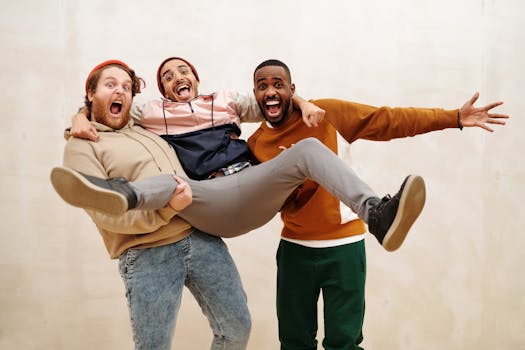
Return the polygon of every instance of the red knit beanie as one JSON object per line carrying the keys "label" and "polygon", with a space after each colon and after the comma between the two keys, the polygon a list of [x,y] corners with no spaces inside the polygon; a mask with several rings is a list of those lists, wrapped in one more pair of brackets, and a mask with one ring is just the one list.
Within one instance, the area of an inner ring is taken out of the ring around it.
{"label": "red knit beanie", "polygon": [[162,62],[159,66],[157,72],[157,79],[158,87],[162,95],[165,97],[164,90],[161,81],[161,69],[166,62],[176,59],[184,62],[189,66],[193,73],[197,81],[200,82],[199,77],[195,68],[191,63],[184,59],[179,57],[170,57],[162,61]]}
{"label": "red knit beanie", "polygon": [[92,69],[88,76],[86,80],[85,86],[86,94],[88,93],[88,86],[90,78],[99,70],[104,67],[112,64],[119,65],[126,69],[127,71],[131,70],[127,64],[119,60],[108,60],[99,64]]}

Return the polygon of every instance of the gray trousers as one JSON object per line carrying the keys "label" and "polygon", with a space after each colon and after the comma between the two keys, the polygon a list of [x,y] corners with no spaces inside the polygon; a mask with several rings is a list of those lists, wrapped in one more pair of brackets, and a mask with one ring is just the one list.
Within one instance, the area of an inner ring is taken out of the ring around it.
{"label": "gray trousers", "polygon": [[[311,179],[323,187],[352,209],[363,221],[368,222],[368,199],[377,196],[371,188],[356,175],[354,171],[335,154],[315,138],[306,138],[269,161],[250,167],[232,175],[199,181],[187,179],[193,194],[192,204],[177,214],[192,225],[202,231],[223,237],[233,237],[244,234],[265,224],[277,214],[290,194],[307,179]],[[166,206],[177,184],[172,175],[166,174],[135,182],[130,183],[137,193],[139,201],[136,209],[157,209]]]}

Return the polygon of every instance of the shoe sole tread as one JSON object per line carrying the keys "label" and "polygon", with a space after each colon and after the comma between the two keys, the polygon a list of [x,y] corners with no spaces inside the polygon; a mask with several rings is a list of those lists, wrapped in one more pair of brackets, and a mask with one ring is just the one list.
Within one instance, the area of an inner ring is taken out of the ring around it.
{"label": "shoe sole tread", "polygon": [[417,175],[411,175],[408,178],[400,198],[398,209],[395,217],[389,229],[385,235],[383,242],[383,246],[386,250],[391,252],[397,250],[403,243],[410,229],[422,211],[426,198],[426,190],[424,181],[422,177]]}
{"label": "shoe sole tread", "polygon": [[120,193],[102,188],[95,185],[90,182],[80,174],[73,170],[67,168],[55,167],[50,174],[51,182],[55,190],[64,201],[73,206],[85,209],[89,209],[113,216],[121,215],[127,211],[127,199]]}

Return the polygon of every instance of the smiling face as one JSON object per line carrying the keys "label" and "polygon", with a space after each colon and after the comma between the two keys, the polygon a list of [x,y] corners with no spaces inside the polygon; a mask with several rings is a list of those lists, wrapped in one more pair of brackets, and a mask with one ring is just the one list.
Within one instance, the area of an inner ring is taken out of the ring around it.
{"label": "smiling face", "polygon": [[130,110],[132,102],[132,92],[133,84],[130,75],[124,70],[116,66],[107,66],[101,73],[94,91],[89,91],[87,95],[88,99],[92,102],[91,109],[91,119],[97,122],[105,125],[117,130],[122,128],[129,122],[130,116]]}
{"label": "smiling face", "polygon": [[180,102],[186,102],[191,100],[198,95],[198,87],[199,83],[192,70],[185,61],[174,59],[164,63],[160,70],[160,78],[163,89],[164,97],[168,98],[173,101]]}
{"label": "smiling face", "polygon": [[291,113],[293,108],[292,101],[292,97],[296,87],[291,83],[291,79],[289,75],[283,67],[279,66],[268,65],[257,69],[254,74],[254,94],[264,117],[272,126],[280,126],[287,120]]}

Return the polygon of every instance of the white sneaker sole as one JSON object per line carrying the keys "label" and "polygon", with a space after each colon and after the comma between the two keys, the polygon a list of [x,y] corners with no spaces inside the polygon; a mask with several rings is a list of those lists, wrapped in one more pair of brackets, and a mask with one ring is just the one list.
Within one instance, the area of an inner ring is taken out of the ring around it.
{"label": "white sneaker sole", "polygon": [[400,198],[399,205],[396,215],[392,224],[386,234],[383,240],[383,247],[388,251],[395,251],[402,245],[410,229],[420,214],[424,206],[426,195],[426,190],[424,181],[421,176],[411,175],[407,180],[402,194]]}
{"label": "white sneaker sole", "polygon": [[71,169],[63,167],[56,167],[51,170],[50,179],[55,190],[65,202],[73,206],[90,210],[94,210],[112,216],[116,216],[121,215],[127,211],[128,204],[126,197],[115,191],[108,190],[97,186],[88,181],[87,179],[77,172]]}

